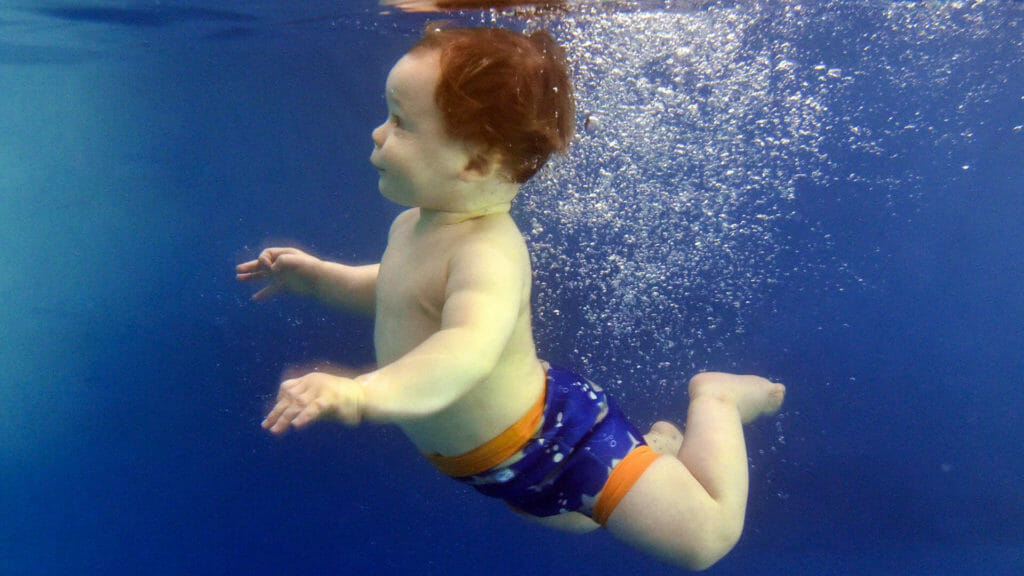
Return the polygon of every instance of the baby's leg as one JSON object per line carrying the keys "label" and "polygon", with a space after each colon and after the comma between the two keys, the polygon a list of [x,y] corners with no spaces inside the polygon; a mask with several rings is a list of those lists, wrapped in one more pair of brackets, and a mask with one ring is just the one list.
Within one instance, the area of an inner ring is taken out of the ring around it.
{"label": "baby's leg", "polygon": [[747,458],[742,425],[761,415],[775,412],[781,405],[786,388],[758,377],[705,372],[690,381],[690,406],[688,411],[685,436],[675,458],[662,456],[647,469],[614,510],[605,527],[617,537],[664,560],[693,569],[705,569],[726,554],[737,542],[743,527],[748,489]]}
{"label": "baby's leg", "polygon": [[653,424],[649,433],[644,435],[645,442],[658,454],[674,456],[678,454],[680,448],[683,440],[683,435],[676,426],[668,422],[662,421],[658,421]]}
{"label": "baby's leg", "polygon": [[569,512],[547,517],[538,517],[524,512],[516,511],[519,516],[530,522],[543,527],[571,533],[580,534],[588,533],[601,527],[589,517],[578,512]]}
{"label": "baby's leg", "polygon": [[[576,512],[571,512],[549,517],[538,517],[523,512],[515,511],[523,518],[530,522],[544,527],[577,534],[588,533],[600,527],[596,522],[586,515]],[[653,424],[650,432],[644,436],[645,441],[657,453],[675,457],[680,449],[683,438],[682,433],[671,423],[660,421]]]}

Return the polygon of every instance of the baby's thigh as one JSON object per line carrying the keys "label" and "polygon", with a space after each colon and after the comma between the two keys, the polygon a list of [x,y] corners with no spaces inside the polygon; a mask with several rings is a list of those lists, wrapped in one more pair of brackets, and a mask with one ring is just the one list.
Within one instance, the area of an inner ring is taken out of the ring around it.
{"label": "baby's thigh", "polygon": [[662,457],[652,463],[625,495],[610,516],[605,526],[614,536],[639,549],[677,565],[699,566],[709,547],[708,536],[717,532],[714,528],[721,520],[721,510],[704,488],[680,461],[671,457]]}

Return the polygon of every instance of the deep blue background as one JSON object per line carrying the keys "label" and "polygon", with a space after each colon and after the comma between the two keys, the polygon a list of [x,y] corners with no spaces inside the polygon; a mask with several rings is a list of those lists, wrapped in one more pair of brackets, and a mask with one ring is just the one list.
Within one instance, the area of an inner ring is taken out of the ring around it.
{"label": "deep blue background", "polygon": [[[137,8],[81,3],[26,4],[0,11],[0,364],[7,375],[0,384],[0,574],[298,574],[565,574],[674,573],[600,534],[581,538],[540,531],[433,471],[393,428],[320,426],[272,439],[257,426],[285,367],[327,358],[355,366],[371,363],[370,323],[290,300],[256,305],[233,279],[233,266],[269,244],[292,243],[346,262],[377,259],[395,208],[376,196],[369,133],[384,114],[380,90],[390,64],[408,47],[421,20],[331,7],[218,4],[221,10],[139,2]],[[856,82],[829,106],[834,126],[851,117],[880,133],[894,116],[936,127],[935,132],[877,135],[897,157],[858,153],[847,132],[822,134],[832,173],[797,184],[792,217],[777,223],[787,246],[775,264],[781,271],[764,311],[747,320],[743,349],[724,352],[720,362],[778,377],[791,387],[784,414],[750,429],[753,475],[747,533],[737,549],[712,574],[1019,574],[1024,568],[1024,422],[1024,253],[1024,46],[1024,13],[1018,3],[997,3],[983,11],[952,11],[949,40],[935,43],[933,62],[949,65],[948,85],[911,95],[885,82]],[[807,61],[869,71],[882,59],[897,70],[908,52],[934,49],[914,43],[909,28],[879,39],[878,8],[846,3],[815,9],[788,39]],[[761,41],[785,33],[766,8]],[[913,167],[913,189],[884,185]],[[653,417],[634,393],[627,409]],[[974,88],[981,104],[956,112]],[[966,32],[989,27],[988,44]]]}

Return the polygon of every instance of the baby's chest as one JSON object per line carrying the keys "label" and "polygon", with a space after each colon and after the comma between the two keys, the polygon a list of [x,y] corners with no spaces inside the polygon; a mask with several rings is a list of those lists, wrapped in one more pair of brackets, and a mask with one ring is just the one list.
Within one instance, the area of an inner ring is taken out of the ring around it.
{"label": "baby's chest", "polygon": [[382,259],[378,277],[377,298],[379,311],[398,316],[422,315],[439,321],[446,291],[448,268],[447,258],[442,254],[426,254],[419,250],[396,250],[389,247]]}

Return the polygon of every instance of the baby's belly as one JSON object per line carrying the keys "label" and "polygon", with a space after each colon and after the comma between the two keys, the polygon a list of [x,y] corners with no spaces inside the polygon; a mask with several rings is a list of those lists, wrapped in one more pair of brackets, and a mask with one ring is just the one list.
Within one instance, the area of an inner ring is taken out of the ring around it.
{"label": "baby's belly", "polygon": [[480,384],[446,409],[426,418],[402,422],[399,426],[421,453],[448,456],[458,456],[482,445],[500,434],[522,418],[543,393],[545,382],[545,370],[537,360],[535,365],[523,367],[501,378],[495,377]]}

